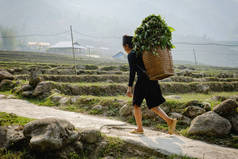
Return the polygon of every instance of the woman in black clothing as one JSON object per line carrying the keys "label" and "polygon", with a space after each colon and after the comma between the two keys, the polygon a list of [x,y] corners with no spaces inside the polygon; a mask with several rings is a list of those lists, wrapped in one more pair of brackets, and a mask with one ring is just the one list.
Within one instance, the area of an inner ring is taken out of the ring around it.
{"label": "woman in black clothing", "polygon": [[[124,37],[123,35],[123,46],[124,50],[128,53],[128,61],[130,69],[130,74],[129,78],[128,89],[126,94],[129,98],[133,96],[134,116],[137,124],[137,129],[136,129],[130,132],[133,133],[137,133],[141,134],[143,133],[141,108],[140,107],[145,97],[148,108],[157,114],[163,119],[167,122],[169,129],[169,134],[173,134],[175,129],[177,120],[169,117],[168,116],[159,106],[161,104],[165,102],[166,101],[162,94],[158,81],[152,80],[149,79],[145,72],[145,69],[142,57],[137,57],[136,53],[133,49],[132,38],[132,36],[125,35]],[[136,72],[137,74],[137,81],[135,85],[134,92],[132,95],[132,88]]]}

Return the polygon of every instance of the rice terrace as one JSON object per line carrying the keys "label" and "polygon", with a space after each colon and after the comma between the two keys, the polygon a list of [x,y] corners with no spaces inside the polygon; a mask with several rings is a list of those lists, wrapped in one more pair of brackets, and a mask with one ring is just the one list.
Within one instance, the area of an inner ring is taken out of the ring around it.
{"label": "rice terrace", "polygon": [[[10,2],[0,0],[0,154],[0,159],[175,159],[238,159],[238,55],[238,32],[234,28],[237,23],[227,24],[229,32],[222,26],[233,16],[232,12],[238,5],[237,0],[216,2],[215,0],[208,2],[201,0],[191,3],[184,0],[177,2],[173,0],[167,2],[155,1],[148,2],[140,0],[114,2],[103,0],[99,3],[94,0],[87,1],[63,0],[49,2],[45,0],[28,2],[24,0],[20,2],[14,0]],[[213,24],[205,27],[213,14],[220,15],[213,19]],[[222,6],[229,10],[225,15],[221,15]],[[16,15],[6,9],[11,7],[16,11]],[[178,8],[171,6],[172,2],[176,4]],[[115,13],[118,9],[124,11]],[[8,19],[7,15],[13,19]]]}

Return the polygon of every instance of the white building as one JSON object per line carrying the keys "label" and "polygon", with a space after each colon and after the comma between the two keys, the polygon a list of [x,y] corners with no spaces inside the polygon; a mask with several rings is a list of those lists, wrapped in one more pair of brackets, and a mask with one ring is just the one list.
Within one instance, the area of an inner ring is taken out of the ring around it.
{"label": "white building", "polygon": [[[72,42],[70,41],[61,41],[63,42],[59,42],[54,45],[51,46],[47,51],[47,52],[54,53],[63,53],[67,54],[72,53]],[[75,53],[84,53],[86,49],[86,47],[81,46],[79,43],[75,42],[74,45],[74,49]]]}

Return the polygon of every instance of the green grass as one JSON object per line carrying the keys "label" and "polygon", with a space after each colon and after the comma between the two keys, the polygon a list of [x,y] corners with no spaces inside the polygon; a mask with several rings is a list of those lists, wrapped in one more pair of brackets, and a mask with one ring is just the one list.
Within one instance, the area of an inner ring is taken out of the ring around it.
{"label": "green grass", "polygon": [[18,116],[14,114],[10,113],[10,114],[4,112],[0,112],[0,126],[4,126],[15,125],[24,125],[29,122],[33,120],[35,119],[33,119],[27,118]]}
{"label": "green grass", "polygon": [[9,91],[0,91],[0,94],[4,95],[8,95],[6,96],[11,95],[13,94]]}

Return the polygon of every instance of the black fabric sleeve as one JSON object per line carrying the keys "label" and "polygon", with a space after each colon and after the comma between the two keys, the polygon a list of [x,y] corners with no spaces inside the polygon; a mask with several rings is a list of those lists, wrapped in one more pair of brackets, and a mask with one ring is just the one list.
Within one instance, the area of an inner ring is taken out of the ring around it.
{"label": "black fabric sleeve", "polygon": [[128,55],[128,60],[130,71],[129,77],[129,81],[128,86],[132,87],[133,86],[134,78],[135,80],[136,68],[136,55],[131,53]]}

